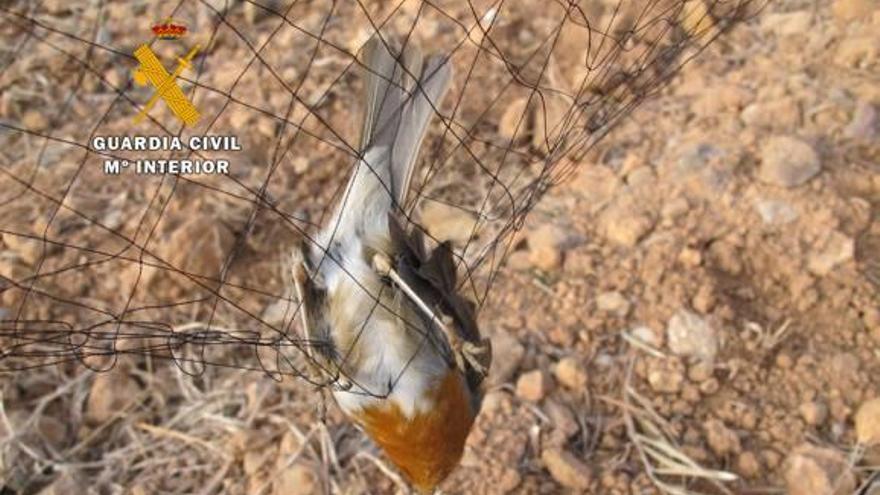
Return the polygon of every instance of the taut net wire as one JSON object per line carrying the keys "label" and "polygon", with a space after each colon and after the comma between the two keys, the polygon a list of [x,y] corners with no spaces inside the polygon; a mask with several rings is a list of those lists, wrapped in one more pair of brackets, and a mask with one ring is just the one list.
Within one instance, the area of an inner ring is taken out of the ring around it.
{"label": "taut net wire", "polygon": [[[289,253],[299,239],[309,240],[337,203],[357,158],[364,68],[359,53],[373,33],[450,58],[455,77],[423,144],[409,214],[433,242],[452,240],[463,294],[482,308],[492,297],[492,284],[526,215],[544,193],[573,172],[587,152],[636,106],[661,88],[690,60],[734,25],[759,12],[763,2],[755,0],[439,1],[183,1],[174,2],[5,2],[0,9],[0,216],[0,371],[14,373],[39,367],[84,365],[96,371],[109,370],[124,355],[171,361],[187,373],[199,375],[210,365],[260,370],[273,377],[293,376],[314,380],[306,371],[306,343],[299,328],[299,303],[290,287]],[[161,100],[145,110],[155,88],[136,84],[134,49],[146,42],[170,72],[194,45],[200,47],[176,81],[201,115],[195,127],[184,127]],[[106,161],[168,160],[229,161],[229,173],[136,173],[132,167],[106,171]],[[100,138],[128,135],[180,137],[180,150],[117,150],[101,144]],[[241,149],[209,151],[188,146],[189,136],[235,136]],[[184,20],[189,34],[176,40],[157,39],[149,27],[163,19]]]}

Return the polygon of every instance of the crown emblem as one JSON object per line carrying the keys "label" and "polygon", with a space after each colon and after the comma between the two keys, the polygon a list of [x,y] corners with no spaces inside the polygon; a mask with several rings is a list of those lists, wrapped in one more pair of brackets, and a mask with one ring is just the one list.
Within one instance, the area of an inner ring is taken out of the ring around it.
{"label": "crown emblem", "polygon": [[151,27],[152,32],[158,39],[169,40],[179,39],[185,36],[187,32],[187,26],[183,23],[170,18],[164,20],[157,23]]}

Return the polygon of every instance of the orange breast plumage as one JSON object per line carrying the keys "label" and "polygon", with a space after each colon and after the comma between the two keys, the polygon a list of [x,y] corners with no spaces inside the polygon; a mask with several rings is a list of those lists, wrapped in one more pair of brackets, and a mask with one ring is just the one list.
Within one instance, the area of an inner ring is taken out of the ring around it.
{"label": "orange breast plumage", "polygon": [[463,377],[454,370],[450,370],[434,390],[427,392],[434,406],[428,411],[416,412],[411,418],[404,415],[400,407],[391,400],[365,408],[355,415],[355,420],[361,424],[370,437],[374,440],[414,487],[421,492],[429,492],[451,473],[461,459],[465,442],[475,417]]}

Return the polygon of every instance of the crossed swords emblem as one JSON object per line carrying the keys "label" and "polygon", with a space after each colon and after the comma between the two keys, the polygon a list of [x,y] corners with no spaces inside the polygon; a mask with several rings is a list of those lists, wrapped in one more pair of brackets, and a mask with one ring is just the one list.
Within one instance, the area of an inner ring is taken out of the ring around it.
{"label": "crossed swords emblem", "polygon": [[152,108],[160,99],[164,100],[171,110],[185,125],[192,126],[198,121],[200,114],[186,96],[178,85],[176,80],[185,69],[191,67],[191,62],[200,48],[199,44],[192,47],[184,58],[177,58],[178,64],[173,73],[168,73],[156,55],[148,45],[143,44],[134,51],[135,58],[140,62],[140,66],[134,70],[133,75],[135,82],[142,86],[150,84],[157,90],[135,117],[135,122],[138,123],[144,119]]}

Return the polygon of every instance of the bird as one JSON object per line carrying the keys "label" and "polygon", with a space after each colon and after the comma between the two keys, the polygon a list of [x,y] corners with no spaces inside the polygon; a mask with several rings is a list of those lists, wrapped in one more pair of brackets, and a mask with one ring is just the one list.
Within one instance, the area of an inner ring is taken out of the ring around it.
{"label": "bird", "polygon": [[436,55],[425,58],[414,42],[404,43],[377,33],[364,45],[365,101],[357,158],[343,195],[326,222],[313,237],[294,247],[292,276],[301,307],[299,312],[310,363],[333,382],[332,395],[342,411],[376,443],[409,484],[420,493],[431,493],[457,467],[484,396],[484,380],[491,364],[491,340],[482,337],[476,321],[476,305],[459,293],[453,247],[447,242],[426,242],[423,228],[415,221],[417,202],[408,194],[417,168],[419,150],[433,116],[438,112],[453,76],[449,59]]}

